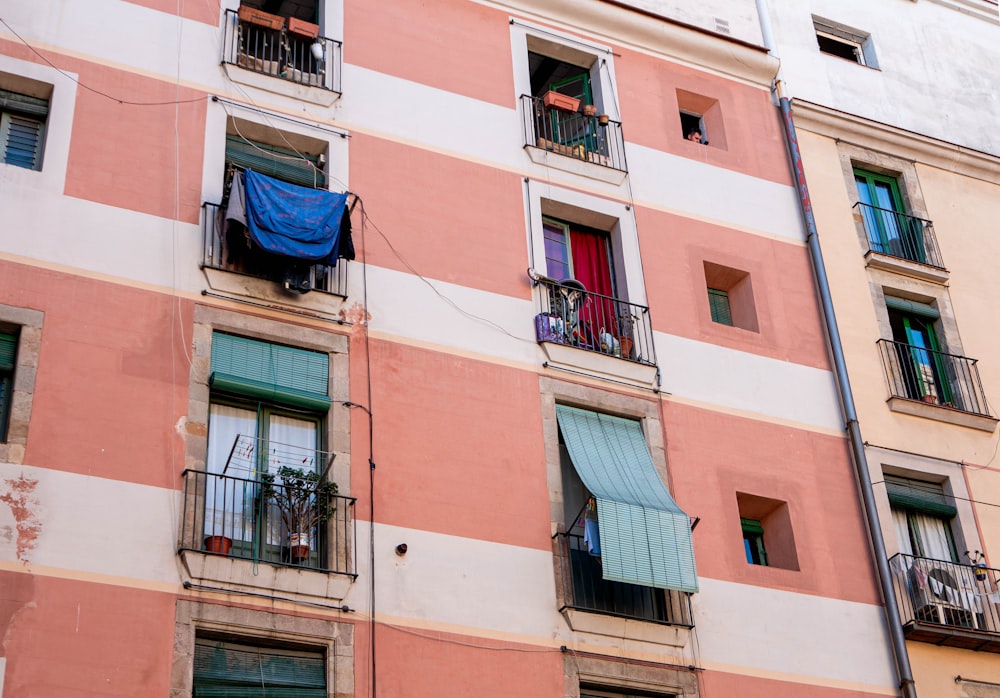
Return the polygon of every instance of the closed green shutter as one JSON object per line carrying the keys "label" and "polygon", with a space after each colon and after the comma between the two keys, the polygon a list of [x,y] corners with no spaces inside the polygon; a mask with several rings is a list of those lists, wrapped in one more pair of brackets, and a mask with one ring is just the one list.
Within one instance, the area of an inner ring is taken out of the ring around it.
{"label": "closed green shutter", "polygon": [[217,332],[213,334],[210,385],[216,390],[242,395],[256,399],[319,411],[326,411],[331,403],[328,393],[329,361],[327,354]]}
{"label": "closed green shutter", "polygon": [[935,320],[940,318],[940,314],[938,310],[926,304],[886,295],[885,298],[885,304],[888,309],[896,310],[926,318]]}
{"label": "closed green shutter", "polygon": [[733,325],[731,310],[728,292],[721,290],[708,288],[708,294],[710,307],[711,317],[714,322],[731,326]]}
{"label": "closed green shutter", "polygon": [[0,333],[0,370],[6,369],[9,370],[13,369],[17,343],[17,335],[10,333]]}
{"label": "closed green shutter", "polygon": [[226,162],[297,185],[315,188],[326,188],[326,175],[318,166],[318,159],[310,156],[305,159],[295,152],[251,141],[235,136],[229,135],[226,142]]}
{"label": "closed green shutter", "polygon": [[557,409],[558,423],[574,466],[584,484],[597,499],[604,579],[653,587],[696,593],[698,588],[689,518],[674,501],[656,470],[638,422],[631,420],[560,405]]}
{"label": "closed green shutter", "polygon": [[198,639],[195,646],[193,674],[193,698],[327,698],[325,663],[323,653],[294,652],[227,642]]}
{"label": "closed green shutter", "polygon": [[892,476],[886,476],[885,481],[889,502],[896,507],[913,510],[939,517],[952,518],[957,515],[957,510],[950,497],[945,494],[941,485]]}

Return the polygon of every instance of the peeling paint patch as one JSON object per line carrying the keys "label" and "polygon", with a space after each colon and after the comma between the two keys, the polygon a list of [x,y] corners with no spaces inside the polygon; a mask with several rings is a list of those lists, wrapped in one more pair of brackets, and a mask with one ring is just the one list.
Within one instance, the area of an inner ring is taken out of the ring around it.
{"label": "peeling paint patch", "polygon": [[23,562],[28,562],[27,553],[34,548],[36,540],[41,530],[41,523],[37,517],[34,508],[39,503],[34,493],[39,481],[26,477],[22,474],[17,479],[4,479],[5,489],[0,495],[0,501],[8,505],[14,518],[17,532],[17,558]]}
{"label": "peeling paint patch", "polygon": [[356,302],[348,308],[342,309],[340,313],[343,320],[352,324],[352,333],[360,332],[364,326],[371,320],[371,314],[367,312],[362,304]]}

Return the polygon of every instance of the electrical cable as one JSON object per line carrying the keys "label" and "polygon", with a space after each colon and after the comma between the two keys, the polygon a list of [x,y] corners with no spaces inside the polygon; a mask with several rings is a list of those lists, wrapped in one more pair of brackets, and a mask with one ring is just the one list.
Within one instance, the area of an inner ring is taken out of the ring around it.
{"label": "electrical cable", "polygon": [[15,31],[1,16],[0,22],[22,43],[43,61],[62,75],[75,83],[82,88],[122,105],[137,106],[162,106],[195,103],[209,99],[207,94],[200,97],[184,100],[179,100],[144,102],[133,101],[119,98],[87,85],[57,66]]}

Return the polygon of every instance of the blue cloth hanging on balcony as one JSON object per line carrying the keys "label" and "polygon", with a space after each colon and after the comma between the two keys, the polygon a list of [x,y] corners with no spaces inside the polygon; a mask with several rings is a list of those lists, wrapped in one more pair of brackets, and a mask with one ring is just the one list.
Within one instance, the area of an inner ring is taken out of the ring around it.
{"label": "blue cloth hanging on balcony", "polygon": [[347,195],[290,184],[247,169],[244,174],[246,216],[248,228],[253,241],[266,252],[307,261],[335,265],[340,251],[341,224],[346,209]]}

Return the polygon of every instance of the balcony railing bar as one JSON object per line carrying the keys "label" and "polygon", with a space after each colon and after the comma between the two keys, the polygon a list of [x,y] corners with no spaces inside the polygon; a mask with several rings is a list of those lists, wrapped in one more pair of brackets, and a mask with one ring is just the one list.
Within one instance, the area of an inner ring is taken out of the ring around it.
{"label": "balcony railing bar", "polygon": [[[184,514],[181,527],[179,549],[223,555],[231,558],[248,559],[276,565],[356,576],[353,552],[357,545],[354,521],[355,497],[334,494],[335,508],[330,520],[305,533],[312,534],[313,540],[309,554],[300,560],[294,557],[279,513],[261,497],[262,483],[257,479],[222,475],[189,469],[184,471]],[[276,482],[271,487],[281,491],[282,483]],[[226,548],[219,542],[224,539]]]}
{"label": "balcony railing bar", "polygon": [[[224,212],[220,204],[204,202],[202,206],[203,253],[202,266],[278,282],[281,282],[281,270],[276,266],[272,269],[250,269],[233,255],[228,254],[225,230]],[[348,265],[346,260],[341,259],[336,266],[319,264],[310,266],[309,279],[312,290],[344,297],[348,295]]]}
{"label": "balcony railing bar", "polygon": [[541,312],[536,318],[536,332],[538,341],[556,342],[646,365],[655,365],[656,361],[649,308],[613,297],[586,291],[582,298],[573,295],[574,289],[552,280],[540,279],[536,282],[541,288]]}
{"label": "balcony railing bar", "polygon": [[990,416],[988,405],[979,374],[976,359],[946,353],[891,340],[881,339],[878,343],[888,384],[894,397],[916,400],[975,414]]}
{"label": "balcony railing bar", "polygon": [[589,116],[579,113],[570,113],[545,106],[543,99],[529,95],[521,95],[521,106],[525,146],[539,148],[562,155],[622,171],[627,171],[622,126],[620,122],[598,116]]}
{"label": "balcony railing bar", "polygon": [[640,620],[667,625],[693,627],[689,593],[605,580],[601,577],[600,564],[589,553],[581,533],[559,533],[554,536],[561,559],[561,576],[565,607],[606,615]]}
{"label": "balcony railing bar", "polygon": [[900,611],[901,621],[904,626],[914,623],[928,624],[1000,635],[1000,611],[997,606],[1000,601],[1000,570],[926,558],[901,553],[890,558],[889,563]]}
{"label": "balcony railing bar", "polygon": [[893,210],[877,207],[866,203],[858,202],[854,207],[859,212],[864,224],[870,251],[922,264],[944,270],[933,232],[933,222]]}
{"label": "balcony railing bar", "polygon": [[[223,49],[223,62],[259,73],[340,93],[341,83],[342,42],[322,36],[313,39],[299,36],[284,29],[273,29],[241,21],[236,10],[226,10]],[[313,45],[317,41],[322,48],[322,58],[313,55]]]}

